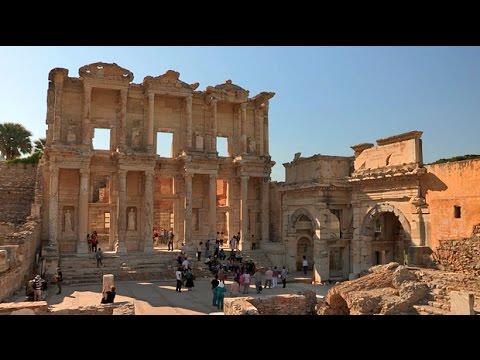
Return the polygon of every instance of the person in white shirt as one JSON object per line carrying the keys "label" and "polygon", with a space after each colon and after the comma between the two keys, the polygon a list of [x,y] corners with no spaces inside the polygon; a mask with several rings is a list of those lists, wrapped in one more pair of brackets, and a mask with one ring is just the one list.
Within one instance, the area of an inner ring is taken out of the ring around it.
{"label": "person in white shirt", "polygon": [[268,285],[269,288],[272,288],[273,276],[273,270],[272,272],[271,268],[267,268],[269,269],[265,272],[265,287],[266,289]]}
{"label": "person in white shirt", "polygon": [[306,260],[306,256],[303,256],[303,260],[302,264],[304,275],[307,275],[308,263],[307,258]]}
{"label": "person in white shirt", "polygon": [[183,279],[183,275],[182,268],[180,267],[178,267],[176,273],[175,271],[176,281],[176,289],[175,291],[181,292],[182,283]]}
{"label": "person in white shirt", "polygon": [[187,256],[185,256],[185,258],[183,262],[182,263],[183,270],[185,271],[190,268],[189,262],[187,258]]}

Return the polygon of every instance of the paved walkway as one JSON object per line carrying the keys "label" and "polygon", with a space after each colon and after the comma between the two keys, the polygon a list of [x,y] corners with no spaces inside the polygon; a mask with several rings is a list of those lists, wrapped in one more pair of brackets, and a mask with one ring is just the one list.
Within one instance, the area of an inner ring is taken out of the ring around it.
{"label": "paved walkway", "polygon": [[[133,301],[135,305],[135,311],[137,315],[205,315],[219,313],[218,309],[212,305],[211,279],[198,279],[192,291],[183,288],[181,293],[175,292],[175,281],[150,282],[146,281],[116,281],[117,295],[114,301]],[[62,294],[56,296],[57,286],[51,285],[48,290],[47,302],[57,309],[91,305],[100,303],[101,295],[101,284],[63,286]],[[294,294],[301,290],[314,290],[318,296],[324,296],[330,286],[313,285],[304,283],[287,283],[287,287],[283,290],[282,285],[272,289],[264,289],[261,294],[256,294],[255,287],[251,286],[248,296],[259,297],[268,295],[289,294]],[[15,302],[24,301],[24,296],[18,295]],[[226,284],[228,289],[231,281],[227,280]]]}

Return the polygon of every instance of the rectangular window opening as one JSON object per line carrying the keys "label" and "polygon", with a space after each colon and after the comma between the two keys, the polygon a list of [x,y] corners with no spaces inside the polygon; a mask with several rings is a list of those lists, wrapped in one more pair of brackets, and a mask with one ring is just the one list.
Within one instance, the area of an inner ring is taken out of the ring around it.
{"label": "rectangular window opening", "polygon": [[105,212],[104,215],[104,227],[105,229],[109,229],[110,227],[110,212]]}
{"label": "rectangular window opening", "polygon": [[110,150],[110,129],[102,128],[94,128],[92,142],[94,151],[95,150]]}
{"label": "rectangular window opening", "polygon": [[457,218],[461,218],[461,207],[459,206],[454,206],[454,217]]}
{"label": "rectangular window opening", "polygon": [[157,140],[156,149],[156,154],[161,157],[170,158],[174,157],[173,156],[173,133],[167,132],[157,132],[156,142]]}
{"label": "rectangular window opening", "polygon": [[218,154],[218,156],[223,157],[228,157],[230,156],[228,150],[228,138],[226,137],[217,136],[216,141],[216,147]]}

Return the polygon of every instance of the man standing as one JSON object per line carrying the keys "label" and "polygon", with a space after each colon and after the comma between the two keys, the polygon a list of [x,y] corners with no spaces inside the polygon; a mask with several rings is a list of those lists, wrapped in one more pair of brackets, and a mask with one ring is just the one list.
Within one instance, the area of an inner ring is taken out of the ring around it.
{"label": "man standing", "polygon": [[61,270],[60,267],[57,267],[56,271],[55,278],[58,288],[58,290],[57,295],[61,293],[62,289],[62,286],[61,286],[63,279],[63,275]]}
{"label": "man standing", "polygon": [[303,260],[302,264],[304,275],[308,274],[307,273],[308,266],[308,262],[306,256],[303,256]]}

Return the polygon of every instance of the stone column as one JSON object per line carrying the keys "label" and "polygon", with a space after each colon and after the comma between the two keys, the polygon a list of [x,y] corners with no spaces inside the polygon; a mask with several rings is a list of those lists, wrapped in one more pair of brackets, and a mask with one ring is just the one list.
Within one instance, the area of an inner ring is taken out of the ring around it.
{"label": "stone column", "polygon": [[248,182],[249,176],[242,174],[241,177],[241,193],[240,208],[241,240],[240,244],[242,248],[240,250],[250,249],[251,244],[250,240],[248,236],[248,209],[247,205],[248,193]]}
{"label": "stone column", "polygon": [[187,172],[185,174],[185,208],[184,231],[184,241],[186,246],[192,246],[191,241],[192,243],[192,187],[193,173]]}
{"label": "stone column", "polygon": [[264,155],[264,125],[263,110],[258,110],[257,112],[258,116],[259,138],[259,155],[262,156]]}
{"label": "stone column", "polygon": [[262,240],[264,243],[269,240],[269,182],[270,184],[269,178],[263,178],[262,189],[262,211],[261,215],[262,219]]}
{"label": "stone column", "polygon": [[184,238],[184,219],[182,215],[185,213],[183,211],[184,207],[182,202],[180,186],[180,182],[182,178],[179,174],[173,176],[174,186],[174,193],[176,197],[173,202],[174,224],[173,232],[174,230],[174,237],[173,244],[178,248],[177,244],[179,243],[180,239]]}
{"label": "stone column", "polygon": [[151,253],[153,250],[153,187],[153,180],[154,174],[153,169],[149,171],[145,171],[145,182],[143,210],[144,216],[144,253]]}
{"label": "stone column", "polygon": [[211,239],[215,237],[216,231],[216,187],[217,175],[215,174],[210,174],[209,193],[209,223],[210,227],[209,238]]}
{"label": "stone column", "polygon": [[211,103],[212,112],[211,127],[211,147],[212,151],[217,151],[217,100],[212,98]]}
{"label": "stone column", "polygon": [[119,125],[117,130],[118,132],[118,146],[120,150],[124,150],[125,146],[126,128],[126,123],[127,103],[128,89],[121,89],[120,92],[120,104]]}
{"label": "stone column", "polygon": [[55,95],[54,116],[53,139],[54,144],[60,143],[61,130],[62,110],[63,86],[63,76],[56,75],[54,80],[55,86]]}
{"label": "stone column", "polygon": [[192,147],[192,105],[193,95],[188,95],[185,101],[186,105],[186,124],[187,122],[186,131],[186,137],[187,137],[186,141],[186,145],[187,149],[191,149]]}
{"label": "stone column", "polygon": [[84,84],[84,90],[83,109],[83,113],[82,136],[82,144],[89,146],[91,145],[91,139],[90,118],[91,96],[91,90],[92,90],[91,86]]}
{"label": "stone column", "polygon": [[126,180],[127,170],[118,170],[118,194],[117,217],[117,222],[118,226],[117,235],[116,252],[120,254],[127,254],[126,239],[126,190]]}
{"label": "stone column", "polygon": [[88,248],[86,238],[86,234],[89,232],[88,227],[88,204],[89,182],[90,173],[89,169],[79,168],[80,176],[80,183],[79,206],[79,224],[77,246],[77,253],[88,253]]}
{"label": "stone column", "polygon": [[50,183],[49,206],[49,239],[55,243],[57,243],[58,219],[58,187],[59,169],[53,165],[51,165],[50,170]]}
{"label": "stone column", "polygon": [[154,152],[153,146],[154,142],[154,102],[155,94],[152,92],[148,92],[148,102],[149,106],[148,111],[148,116],[147,137],[147,151],[150,152]]}
{"label": "stone column", "polygon": [[263,136],[264,148],[264,154],[268,156],[269,154],[269,142],[268,123],[268,117],[269,105],[268,100],[265,104],[264,108],[264,112],[263,119],[264,127],[263,132],[264,132]]}
{"label": "stone column", "polygon": [[241,154],[246,154],[247,150],[246,125],[246,115],[247,103],[243,103],[240,105],[241,109]]}

